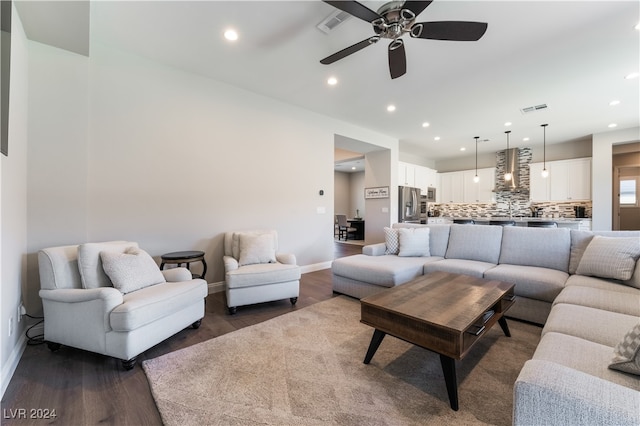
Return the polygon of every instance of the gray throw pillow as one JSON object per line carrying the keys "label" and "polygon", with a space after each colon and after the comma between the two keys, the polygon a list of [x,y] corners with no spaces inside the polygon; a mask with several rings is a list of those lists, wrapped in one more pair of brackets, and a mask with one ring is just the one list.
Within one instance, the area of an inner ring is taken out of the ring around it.
{"label": "gray throw pillow", "polygon": [[108,275],[115,288],[119,290],[124,294],[128,293],[153,285],[165,282],[165,279],[157,264],[149,254],[139,248],[131,247],[122,252],[105,250],[99,253],[105,273]]}
{"label": "gray throw pillow", "polygon": [[625,335],[622,341],[618,343],[614,349],[614,356],[610,365],[609,368],[640,376],[640,323],[638,323]]}
{"label": "gray throw pillow", "polygon": [[386,248],[385,254],[397,255],[399,251],[399,242],[398,231],[399,230],[387,227],[384,227],[385,242]]}
{"label": "gray throw pillow", "polygon": [[576,270],[576,274],[592,276],[620,280],[629,280],[633,275],[637,261],[640,256],[640,239],[633,237],[624,238],[610,237],[606,237],[595,235],[587,247]]}
{"label": "gray throw pillow", "polygon": [[399,228],[398,231],[399,249],[398,256],[403,257],[426,257],[430,256],[429,235],[430,232],[429,228],[423,227],[425,228]]}

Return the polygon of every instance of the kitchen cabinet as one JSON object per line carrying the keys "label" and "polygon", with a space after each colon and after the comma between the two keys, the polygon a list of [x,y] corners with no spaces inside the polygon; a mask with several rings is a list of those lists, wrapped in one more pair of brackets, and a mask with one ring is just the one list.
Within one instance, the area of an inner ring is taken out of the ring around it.
{"label": "kitchen cabinet", "polygon": [[463,186],[464,179],[463,172],[449,172],[440,174],[440,190],[441,194],[439,203],[459,203],[464,202],[464,191]]}
{"label": "kitchen cabinet", "polygon": [[530,164],[530,199],[533,201],[558,201],[591,200],[591,158],[581,158],[568,160],[550,161],[545,164],[550,175],[546,178],[541,178],[541,172],[543,168],[543,163],[534,163]]}
{"label": "kitchen cabinet", "polygon": [[401,186],[407,186],[414,187],[416,186],[415,179],[415,172],[416,166],[408,163],[398,162],[398,184]]}
{"label": "kitchen cabinet", "polygon": [[426,167],[416,166],[415,169],[415,186],[421,189],[421,193],[424,195],[427,191],[427,188],[437,188],[437,171]]}
{"label": "kitchen cabinet", "polygon": [[468,203],[488,203],[495,202],[495,194],[493,191],[495,184],[495,168],[484,168],[482,169],[478,169],[477,173],[479,178],[479,182],[474,182],[474,178],[476,173],[475,169],[471,170],[463,171],[463,202]]}

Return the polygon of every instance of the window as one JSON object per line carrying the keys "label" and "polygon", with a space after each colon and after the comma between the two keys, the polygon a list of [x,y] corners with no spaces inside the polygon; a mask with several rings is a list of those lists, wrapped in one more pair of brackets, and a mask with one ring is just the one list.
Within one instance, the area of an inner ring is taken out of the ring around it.
{"label": "window", "polygon": [[637,206],[638,202],[637,192],[638,186],[637,184],[638,178],[630,177],[620,177],[620,206]]}

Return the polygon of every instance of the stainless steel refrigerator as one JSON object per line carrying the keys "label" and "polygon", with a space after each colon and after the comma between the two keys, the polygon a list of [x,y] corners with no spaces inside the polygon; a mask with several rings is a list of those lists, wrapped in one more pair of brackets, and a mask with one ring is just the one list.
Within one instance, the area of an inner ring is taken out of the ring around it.
{"label": "stainless steel refrigerator", "polygon": [[399,216],[398,221],[400,223],[420,223],[420,188],[409,187],[403,186],[399,186],[399,203],[398,212]]}

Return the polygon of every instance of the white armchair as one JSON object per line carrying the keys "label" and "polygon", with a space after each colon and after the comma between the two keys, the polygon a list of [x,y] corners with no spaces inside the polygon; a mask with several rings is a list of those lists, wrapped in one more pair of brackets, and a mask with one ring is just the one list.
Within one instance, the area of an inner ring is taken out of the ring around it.
{"label": "white armchair", "polygon": [[296,265],[295,255],[277,253],[278,243],[276,230],[262,231],[229,232],[225,234],[224,245],[225,286],[228,310],[230,314],[235,314],[237,307],[252,304],[289,298],[292,305],[296,304],[299,294],[300,267]]}
{"label": "white armchair", "polygon": [[103,354],[121,359],[125,369],[133,368],[137,355],[190,325],[194,328],[198,328],[204,315],[204,300],[208,293],[207,282],[201,279],[192,279],[191,273],[185,268],[177,268],[161,271],[150,256],[139,249],[136,243],[120,242],[96,243],[48,248],[39,251],[38,258],[41,287],[39,294],[43,302],[45,340],[52,352],[64,345]]}

